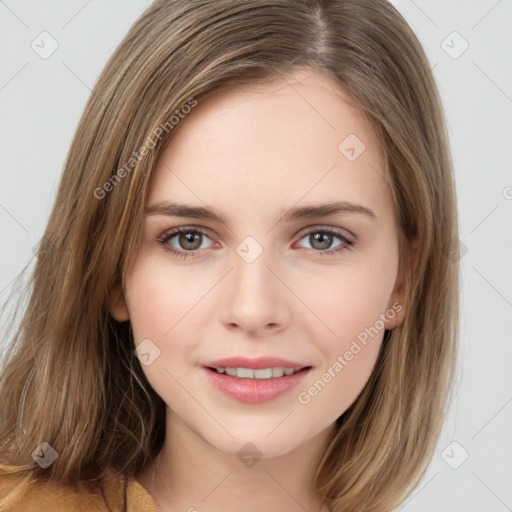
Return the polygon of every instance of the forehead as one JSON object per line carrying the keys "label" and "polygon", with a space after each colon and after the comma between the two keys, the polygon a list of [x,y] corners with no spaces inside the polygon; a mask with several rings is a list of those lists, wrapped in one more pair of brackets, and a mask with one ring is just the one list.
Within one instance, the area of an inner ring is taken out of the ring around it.
{"label": "forehead", "polygon": [[221,198],[223,207],[230,209],[230,200],[245,201],[247,210],[257,211],[276,203],[280,209],[303,199],[307,202],[348,200],[367,204],[383,214],[391,208],[390,194],[386,180],[383,153],[370,123],[343,89],[324,75],[313,71],[300,71],[265,83],[233,86],[222,89],[198,104],[180,123],[173,137],[160,155],[153,177],[148,203],[176,199],[215,205]]}

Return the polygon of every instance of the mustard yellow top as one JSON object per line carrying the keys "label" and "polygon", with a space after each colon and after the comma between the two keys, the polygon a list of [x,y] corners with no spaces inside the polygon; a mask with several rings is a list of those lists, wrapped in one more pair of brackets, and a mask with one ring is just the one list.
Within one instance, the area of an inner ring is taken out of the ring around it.
{"label": "mustard yellow top", "polygon": [[16,490],[16,482],[18,478],[15,475],[0,473],[0,498],[5,498],[8,491],[14,490],[13,494],[8,496],[8,503],[4,508],[0,508],[1,512],[161,512],[152,497],[135,478],[115,474],[106,478],[102,486],[103,494],[84,491],[79,492],[53,481],[45,482],[38,482],[29,487],[27,492],[20,495]]}

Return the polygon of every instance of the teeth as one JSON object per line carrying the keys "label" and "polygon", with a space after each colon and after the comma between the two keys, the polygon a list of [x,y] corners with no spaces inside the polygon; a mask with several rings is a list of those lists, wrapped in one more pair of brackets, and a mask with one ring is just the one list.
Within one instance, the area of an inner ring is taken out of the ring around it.
{"label": "teeth", "polygon": [[282,377],[284,374],[284,368],[282,367],[274,367],[276,368],[272,368],[272,377]]}
{"label": "teeth", "polygon": [[216,372],[222,374],[224,373],[230,376],[235,376],[239,378],[258,379],[263,379],[278,378],[284,375],[288,376],[297,372],[292,368],[277,367],[261,369],[216,367]]}

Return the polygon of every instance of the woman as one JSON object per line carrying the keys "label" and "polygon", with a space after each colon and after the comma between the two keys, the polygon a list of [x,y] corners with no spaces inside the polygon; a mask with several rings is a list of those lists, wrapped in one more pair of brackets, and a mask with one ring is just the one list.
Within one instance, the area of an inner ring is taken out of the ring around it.
{"label": "woman", "polygon": [[456,355],[458,277],[452,242],[457,236],[457,217],[452,167],[442,109],[428,62],[418,40],[398,12],[384,0],[158,1],[139,18],[108,62],[93,91],[72,143],[55,204],[39,250],[29,304],[6,357],[0,381],[2,466],[0,508],[7,511],[48,510],[237,510],[388,511],[398,506],[417,485],[432,457],[447,403]]}

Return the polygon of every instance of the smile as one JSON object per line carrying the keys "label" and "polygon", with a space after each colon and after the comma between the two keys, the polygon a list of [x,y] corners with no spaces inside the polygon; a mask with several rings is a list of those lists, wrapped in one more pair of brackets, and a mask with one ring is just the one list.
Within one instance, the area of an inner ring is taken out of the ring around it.
{"label": "smile", "polygon": [[[239,367],[235,368],[219,367],[215,368],[207,367],[202,368],[210,382],[216,389],[226,396],[240,402],[256,404],[271,401],[289,392],[301,383],[311,369],[311,365],[298,370],[281,367],[276,367],[257,369]],[[288,369],[288,374],[284,372]]]}
{"label": "smile", "polygon": [[210,368],[220,374],[224,374],[234,377],[250,379],[267,379],[283,377],[283,375],[288,376],[303,370],[294,370],[294,368],[274,367],[271,368],[257,369],[238,367],[239,368],[219,367],[215,368]]}

